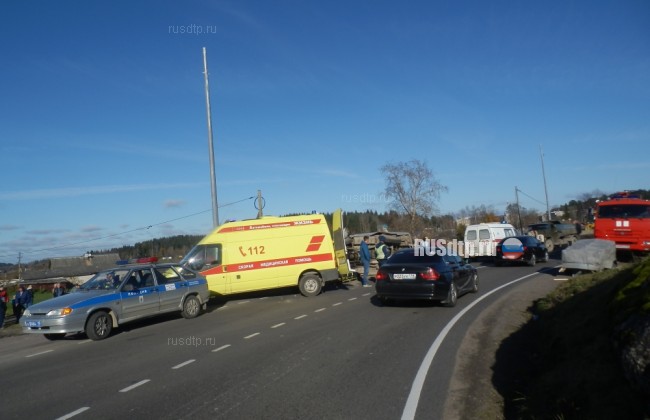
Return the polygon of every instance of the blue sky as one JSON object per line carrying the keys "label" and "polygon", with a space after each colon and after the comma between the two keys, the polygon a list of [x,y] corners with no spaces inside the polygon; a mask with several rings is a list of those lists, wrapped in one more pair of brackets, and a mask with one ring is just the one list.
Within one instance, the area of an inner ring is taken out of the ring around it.
{"label": "blue sky", "polygon": [[265,214],[343,210],[387,210],[381,166],[385,163],[423,159],[448,189],[439,202],[441,213],[454,213],[468,206],[487,204],[500,211],[514,199],[515,186],[532,198],[520,196],[522,206],[544,210],[544,187],[539,153],[543,147],[550,205],[561,204],[593,190],[608,192],[648,187],[650,140],[650,1],[362,1],[226,1],[113,1],[8,1],[0,3],[0,180],[0,262],[16,262],[20,252],[24,261],[70,255],[177,234],[207,234],[212,223],[202,48],[207,47],[211,98],[220,220],[250,218],[258,214],[249,198],[261,190],[266,202]]}

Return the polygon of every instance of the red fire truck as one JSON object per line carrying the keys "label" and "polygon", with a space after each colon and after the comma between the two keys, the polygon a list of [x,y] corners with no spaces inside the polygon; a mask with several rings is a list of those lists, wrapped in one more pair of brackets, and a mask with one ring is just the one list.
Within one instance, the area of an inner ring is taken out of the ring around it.
{"label": "red fire truck", "polygon": [[650,251],[650,200],[641,199],[638,195],[626,191],[612,195],[607,200],[598,202],[596,206],[594,233],[595,238],[615,241],[617,249],[646,252]]}

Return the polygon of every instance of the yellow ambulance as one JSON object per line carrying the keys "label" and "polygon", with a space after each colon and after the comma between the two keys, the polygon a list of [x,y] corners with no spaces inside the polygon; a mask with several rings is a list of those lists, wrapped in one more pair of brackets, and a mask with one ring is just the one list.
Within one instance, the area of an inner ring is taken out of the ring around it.
{"label": "yellow ambulance", "polygon": [[281,217],[269,217],[224,223],[201,240],[185,257],[181,262],[198,271],[207,278],[209,290],[214,294],[224,295],[293,286],[297,286],[304,296],[317,296],[326,282],[338,280],[346,281],[354,278],[354,274],[350,269],[345,250],[341,210],[336,210],[333,219],[333,238],[323,214],[315,214]]}

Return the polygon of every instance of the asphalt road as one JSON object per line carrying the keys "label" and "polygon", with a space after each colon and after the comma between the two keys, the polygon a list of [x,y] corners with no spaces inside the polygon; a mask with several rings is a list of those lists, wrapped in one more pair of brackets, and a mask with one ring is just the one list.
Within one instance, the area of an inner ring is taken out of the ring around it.
{"label": "asphalt road", "polygon": [[315,298],[304,298],[292,290],[264,295],[241,296],[210,307],[208,312],[190,321],[174,315],[124,326],[104,341],[94,342],[81,335],[52,343],[39,335],[19,335],[0,339],[0,377],[3,419],[104,418],[131,418],[322,419],[408,419],[470,418],[464,405],[476,400],[477,385],[490,387],[490,362],[495,341],[495,324],[507,329],[513,308],[524,308],[533,298],[542,296],[555,285],[552,268],[558,261],[553,261],[533,267],[504,267],[480,266],[480,293],[461,296],[455,309],[418,302],[384,307],[375,300],[372,288],[361,288],[356,282],[340,288],[330,288]]}

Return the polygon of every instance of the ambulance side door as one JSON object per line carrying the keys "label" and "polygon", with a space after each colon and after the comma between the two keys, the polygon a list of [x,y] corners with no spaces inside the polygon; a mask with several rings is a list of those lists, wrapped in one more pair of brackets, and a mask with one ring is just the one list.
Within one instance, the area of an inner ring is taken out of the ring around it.
{"label": "ambulance side door", "polygon": [[204,264],[200,272],[207,280],[209,289],[212,293],[223,294],[227,294],[231,293],[231,289],[230,278],[231,274],[227,272],[228,259],[224,254],[224,250],[225,246],[220,243],[215,243],[213,244],[205,244],[203,249],[204,253]]}

